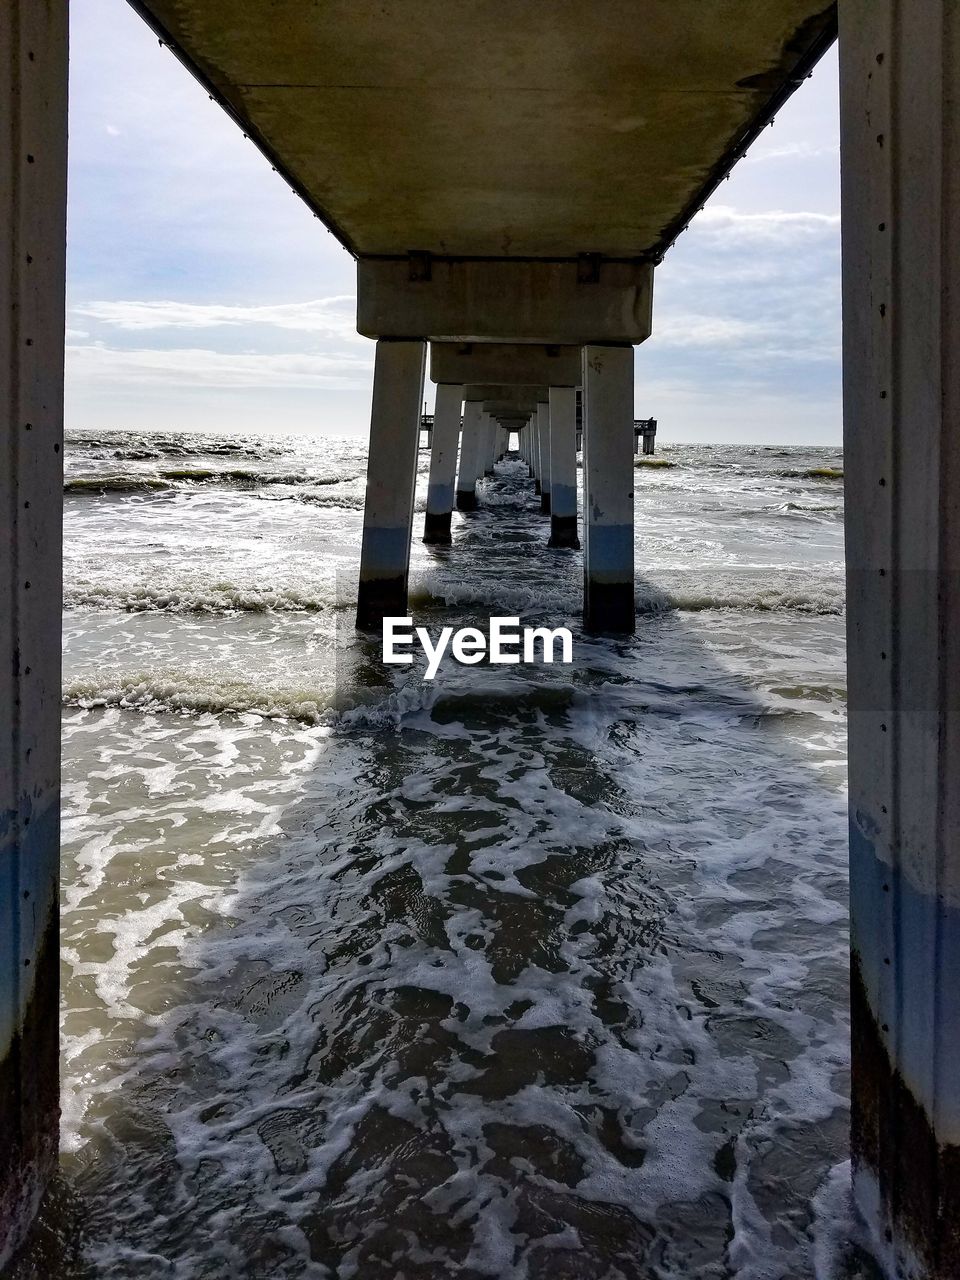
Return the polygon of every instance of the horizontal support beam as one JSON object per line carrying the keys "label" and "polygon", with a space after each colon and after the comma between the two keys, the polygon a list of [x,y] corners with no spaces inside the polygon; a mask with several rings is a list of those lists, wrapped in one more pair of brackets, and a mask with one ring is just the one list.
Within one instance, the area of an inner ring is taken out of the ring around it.
{"label": "horizontal support beam", "polygon": [[579,386],[582,375],[582,359],[580,346],[547,346],[528,343],[430,343],[430,379],[436,383],[533,385],[556,386]]}
{"label": "horizontal support beam", "polygon": [[484,410],[491,415],[498,418],[503,415],[516,414],[524,419],[537,411],[538,403],[547,401],[548,391],[539,399],[535,396],[522,400],[487,400],[482,402]]}
{"label": "horizontal support beam", "polygon": [[528,385],[478,384],[466,384],[463,389],[465,400],[481,400],[487,402],[496,402],[503,405],[513,405],[522,406],[530,402],[547,401],[549,393],[549,385],[532,384]]}
{"label": "horizontal support beam", "polygon": [[473,260],[433,259],[429,271],[414,271],[408,258],[359,258],[358,263],[358,331],[367,337],[427,338],[435,342],[510,342],[549,345],[583,345],[587,343],[637,344],[645,340],[651,332],[653,268],[648,262],[601,261],[587,273],[578,262],[479,259]]}

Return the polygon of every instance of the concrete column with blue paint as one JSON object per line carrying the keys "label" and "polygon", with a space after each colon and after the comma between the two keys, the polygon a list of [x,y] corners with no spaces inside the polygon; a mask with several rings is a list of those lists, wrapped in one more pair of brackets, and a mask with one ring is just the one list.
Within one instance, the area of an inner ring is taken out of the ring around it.
{"label": "concrete column with blue paint", "polygon": [[539,463],[539,478],[540,486],[538,491],[541,497],[541,513],[550,515],[551,507],[551,467],[550,444],[550,407],[548,401],[540,401],[537,405],[537,432]]}
{"label": "concrete column with blue paint", "polygon": [[957,92],[960,7],[954,0],[843,0],[840,17],[844,358],[844,460],[846,499],[852,1062],[852,1157],[855,1197],[888,1273],[920,1280],[952,1280],[960,1274],[960,548],[960,98]]}
{"label": "concrete column with blue paint", "polygon": [[23,1240],[57,1165],[59,1110],[59,1000],[58,907],[60,791],[61,609],[63,374],[67,120],[67,0],[5,0],[0,9],[0,155],[0,477],[0,817],[0,1270]]}
{"label": "concrete column with blue paint", "polygon": [[461,423],[462,385],[437,384],[429,476],[423,540],[427,543],[444,544],[451,542],[451,518],[455,495],[455,486]]}
{"label": "concrete column with blue paint", "polygon": [[550,434],[550,487],[551,527],[550,546],[561,548],[579,548],[577,521],[576,392],[575,387],[551,387],[549,392]]}
{"label": "concrete column with blue paint", "polygon": [[426,342],[382,339],[377,341],[357,610],[357,627],[378,628],[384,616],[400,616],[406,613],[409,563],[419,441],[420,418],[426,349]]}
{"label": "concrete column with blue paint", "polygon": [[634,369],[633,349],[629,346],[586,346],[583,353],[584,535],[584,620],[586,629],[599,632],[632,633],[635,629],[634,583],[634,466],[633,459]]}

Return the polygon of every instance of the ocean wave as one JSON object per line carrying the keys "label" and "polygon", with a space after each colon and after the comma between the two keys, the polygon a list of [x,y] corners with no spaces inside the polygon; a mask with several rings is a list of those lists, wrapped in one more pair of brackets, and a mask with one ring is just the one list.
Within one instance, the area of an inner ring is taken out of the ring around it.
{"label": "ocean wave", "polygon": [[65,478],[63,489],[66,494],[97,494],[169,490],[181,485],[218,485],[251,487],[272,486],[300,486],[323,487],[353,482],[357,477],[343,475],[319,476],[303,472],[279,473],[241,468],[230,469],[200,467],[164,468],[156,472],[86,475]]}
{"label": "ocean wave", "polygon": [[637,612],[641,614],[676,610],[680,612],[730,611],[761,612],[796,612],[819,615],[841,615],[844,611],[844,589],[841,583],[819,582],[816,586],[805,584],[788,584],[770,585],[726,583],[718,584],[692,582],[688,584],[670,584],[662,587],[648,583],[637,583]]}
{"label": "ocean wave", "polygon": [[786,502],[775,508],[778,513],[825,514],[836,514],[841,513],[843,509],[839,503],[808,503]]}
{"label": "ocean wave", "polygon": [[666,458],[660,457],[652,457],[648,456],[636,458],[634,462],[634,468],[645,468],[656,469],[673,468],[677,466],[677,463]]}
{"label": "ocean wave", "polygon": [[842,468],[827,466],[821,466],[803,469],[781,469],[772,473],[782,478],[825,480],[843,480],[844,472]]}
{"label": "ocean wave", "polygon": [[332,673],[329,684],[267,687],[240,679],[175,671],[161,672],[103,673],[79,677],[63,683],[62,705],[84,709],[116,708],[150,714],[203,715],[255,715],[265,720],[288,721],[345,732],[398,728],[407,717],[416,716],[433,705],[438,695],[433,685],[411,680],[377,689],[335,686]]}
{"label": "ocean wave", "polygon": [[337,715],[331,707],[332,689],[286,688],[267,689],[244,681],[219,677],[215,679],[183,673],[105,674],[79,678],[65,684],[61,698],[66,705],[86,708],[116,707],[147,712],[256,714],[266,719],[290,719],[309,724],[333,723]]}
{"label": "ocean wave", "polygon": [[[353,608],[353,599],[338,599],[335,579],[279,586],[233,583],[228,581],[160,584],[85,581],[64,586],[64,607],[114,610],[131,613],[150,612],[223,615],[246,613],[315,613]],[[843,583],[826,582],[771,585],[699,582],[659,584],[641,580],[636,584],[636,609],[639,616],[667,613],[722,610],[840,615],[845,611]],[[566,617],[580,609],[579,595],[560,589],[548,592],[537,585],[518,587],[485,583],[440,583],[422,580],[411,583],[408,603],[411,611],[456,608],[494,615],[517,616],[533,614],[538,619]]]}
{"label": "ocean wave", "polygon": [[94,582],[66,585],[64,592],[64,608],[116,609],[122,612],[150,612],[218,614],[285,612],[317,612],[337,608],[334,582],[300,586],[260,586],[228,583],[162,584]]}
{"label": "ocean wave", "polygon": [[99,452],[118,460],[139,460],[164,456],[175,457],[239,457],[262,458],[280,456],[291,452],[291,448],[280,443],[271,444],[259,439],[240,440],[199,434],[113,431],[93,432],[66,430],[65,441],[67,453],[82,451]]}
{"label": "ocean wave", "polygon": [[[818,582],[758,584],[754,581],[748,583],[699,581],[658,583],[639,579],[635,585],[637,615],[654,615],[673,611],[694,612],[725,610],[768,612],[799,612],[811,614],[838,615],[844,612],[844,591],[842,583]],[[419,582],[411,585],[409,600],[410,608],[449,607],[477,607],[492,614],[521,615],[532,611],[539,618],[549,618],[580,610],[580,596],[562,590],[546,591],[538,584],[516,587],[479,581],[475,584]]]}
{"label": "ocean wave", "polygon": [[476,608],[494,615],[521,615],[535,609],[540,617],[569,611],[572,602],[570,596],[560,591],[546,592],[539,583],[533,583],[528,587],[512,587],[499,584],[491,584],[478,577],[476,583],[420,581],[412,583],[409,592],[409,604],[412,609],[447,607]]}
{"label": "ocean wave", "polygon": [[99,495],[111,493],[126,493],[145,492],[170,489],[170,483],[155,476],[143,475],[135,476],[105,475],[96,477],[90,476],[72,477],[64,480],[63,489],[64,494],[86,494]]}

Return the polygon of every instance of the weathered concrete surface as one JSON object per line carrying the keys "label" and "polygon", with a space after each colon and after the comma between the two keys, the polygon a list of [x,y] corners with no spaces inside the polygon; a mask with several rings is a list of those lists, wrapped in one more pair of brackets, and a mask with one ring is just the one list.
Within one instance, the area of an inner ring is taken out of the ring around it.
{"label": "weathered concrete surface", "polygon": [[67,106],[67,0],[6,0],[0,7],[0,316],[0,646],[0,1267],[21,1241],[56,1164],[59,1111],[58,1046],[58,941],[62,413]]}
{"label": "weathered concrete surface", "polygon": [[455,485],[461,425],[462,388],[459,384],[441,383],[437,387],[423,540],[427,543],[446,544],[451,541],[451,517],[455,494]]}
{"label": "weathered concrete surface", "polygon": [[477,509],[476,483],[480,473],[483,432],[483,406],[480,400],[464,402],[462,435],[456,485],[456,506],[459,511],[472,511]]}
{"label": "weathered concrete surface", "polygon": [[548,387],[534,384],[518,385],[500,384],[469,383],[464,385],[464,400],[480,400],[507,409],[514,407],[522,408],[532,402],[534,405],[548,394]]}
{"label": "weathered concrete surface", "polygon": [[356,624],[364,628],[379,627],[384,616],[400,616],[406,612],[408,575],[426,348],[426,343],[381,341],[377,343]]}
{"label": "weathered concrete surface", "polygon": [[845,467],[847,498],[847,592],[853,1063],[853,1156],[857,1197],[892,1274],[946,1280],[960,1276],[960,825],[960,212],[960,5],[954,0],[843,0],[841,42]]}
{"label": "weathered concrete surface", "polygon": [[634,492],[633,431],[634,369],[632,348],[596,346],[584,350],[583,412],[584,432],[583,486],[584,490],[584,622],[586,629],[598,632],[632,633],[635,629],[634,570]]}
{"label": "weathered concrete surface", "polygon": [[574,261],[549,262],[515,259],[431,260],[428,266],[414,266],[408,258],[361,258],[358,263],[358,331],[365,336],[400,338],[420,334],[435,342],[466,343],[486,341],[581,346],[589,342],[640,343],[650,335],[652,320],[653,267],[644,261],[609,261],[585,265]]}
{"label": "weathered concrete surface", "polygon": [[482,343],[470,344],[452,344],[430,343],[430,377],[434,383],[497,384],[540,386],[579,386],[582,367],[581,349],[575,346],[550,347],[533,344]]}
{"label": "weathered concrete surface", "polygon": [[538,427],[537,432],[539,455],[539,485],[538,492],[541,498],[541,513],[549,515],[551,511],[551,428],[548,394],[550,389],[547,389],[546,395],[536,406]]}
{"label": "weathered concrete surface", "polygon": [[357,255],[404,254],[411,250],[489,257],[570,257],[587,251],[628,258],[659,254],[726,171],[751,129],[805,73],[832,36],[834,8],[822,0],[606,0],[601,13],[578,0],[553,0],[548,9],[529,0],[344,0],[132,0],[224,103],[340,239]]}
{"label": "weathered concrete surface", "polygon": [[551,485],[550,492],[551,534],[548,545],[559,548],[580,548],[577,521],[576,395],[575,386],[554,387],[549,392]]}
{"label": "weathered concrete surface", "polygon": [[515,417],[524,418],[536,410],[537,401],[535,397],[530,400],[507,401],[497,401],[485,400],[481,401],[486,411],[498,418],[502,416],[506,418]]}

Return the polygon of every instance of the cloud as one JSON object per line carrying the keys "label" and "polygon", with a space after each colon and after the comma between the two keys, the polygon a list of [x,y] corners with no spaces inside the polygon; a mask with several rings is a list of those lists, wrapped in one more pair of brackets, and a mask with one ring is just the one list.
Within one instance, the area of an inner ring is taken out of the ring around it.
{"label": "cloud", "polygon": [[741,241],[748,240],[780,246],[829,235],[836,235],[840,226],[840,215],[808,211],[773,210],[756,212],[744,212],[726,205],[711,205],[698,214],[691,225],[691,230],[722,237],[728,245],[735,239]]}
{"label": "cloud", "polygon": [[688,312],[668,313],[664,315],[658,313],[654,330],[658,343],[663,346],[680,347],[697,347],[734,346],[747,342],[764,328],[761,322],[753,322],[729,316],[713,316]]}
{"label": "cloud", "polygon": [[339,295],[302,302],[239,306],[216,303],[201,304],[167,300],[145,301],[93,301],[75,306],[74,312],[120,330],[137,331],[172,328],[193,330],[230,326],[264,326],[360,341],[355,322],[356,298],[351,295]]}
{"label": "cloud", "polygon": [[744,158],[744,163],[751,164],[784,159],[808,159],[839,155],[839,146],[838,141],[828,145],[814,145],[806,142],[799,141],[765,149],[754,148],[750,150]]}
{"label": "cloud", "polygon": [[369,388],[372,360],[355,355],[244,352],[228,353],[201,348],[156,349],[152,348],[120,349],[98,343],[85,345],[68,344],[66,351],[68,377],[75,382],[101,386],[108,384],[171,389],[177,386],[212,387],[234,390],[256,388],[323,388],[333,390],[359,390]]}

